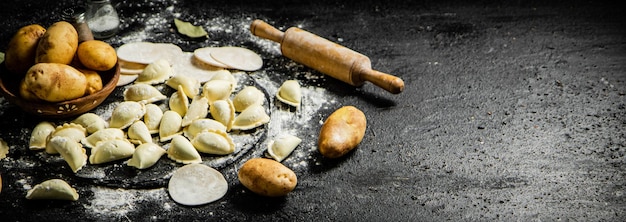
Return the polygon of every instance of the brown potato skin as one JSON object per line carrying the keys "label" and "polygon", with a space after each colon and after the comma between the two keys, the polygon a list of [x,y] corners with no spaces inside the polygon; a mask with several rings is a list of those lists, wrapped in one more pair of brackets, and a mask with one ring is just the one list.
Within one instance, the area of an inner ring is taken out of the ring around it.
{"label": "brown potato skin", "polygon": [[115,49],[107,43],[99,40],[88,40],[79,44],[77,51],[77,56],[82,65],[87,68],[98,71],[104,71],[109,70],[114,67],[117,62],[117,55]]}
{"label": "brown potato skin", "polygon": [[39,41],[36,52],[35,63],[50,63],[71,64],[78,47],[78,35],[76,30],[69,22],[61,21],[53,24],[49,27],[46,32]]}
{"label": "brown potato skin", "polygon": [[354,106],[345,106],[340,108],[331,114],[322,125],[318,141],[318,147],[319,151],[324,157],[331,158],[338,158],[343,156],[358,146],[365,134],[367,121],[363,112]]}
{"label": "brown potato skin", "polygon": [[45,28],[38,24],[32,24],[20,28],[11,39],[8,45],[7,50],[5,53],[5,65],[8,71],[19,76],[21,78],[31,66],[35,64],[35,60],[36,52],[40,38],[45,34],[46,30]]}
{"label": "brown potato skin", "polygon": [[103,85],[101,77],[99,73],[93,70],[85,69],[77,69],[84,74],[87,80],[87,85],[85,93],[85,95],[90,95],[99,91],[103,88]]}
{"label": "brown potato skin", "polygon": [[31,96],[27,94],[29,93],[42,100],[50,102],[58,102],[65,101],[81,97],[85,94],[87,85],[87,79],[84,74],[69,65],[54,63],[39,63],[32,66],[27,72],[20,87],[20,94],[25,99],[31,98]]}
{"label": "brown potato skin", "polygon": [[240,183],[253,192],[263,196],[274,197],[285,196],[295,188],[297,184],[297,178],[294,172],[279,162],[271,159],[263,158],[254,158],[245,162],[239,170],[238,175]]}

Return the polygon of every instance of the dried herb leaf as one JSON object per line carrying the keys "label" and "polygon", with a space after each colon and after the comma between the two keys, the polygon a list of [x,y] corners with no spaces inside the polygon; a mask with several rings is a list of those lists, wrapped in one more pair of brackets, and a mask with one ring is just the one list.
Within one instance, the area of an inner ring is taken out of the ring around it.
{"label": "dried herb leaf", "polygon": [[175,25],[177,28],[178,32],[189,37],[194,38],[204,37],[208,36],[208,33],[200,26],[195,26],[188,22],[183,21],[175,18],[174,21]]}

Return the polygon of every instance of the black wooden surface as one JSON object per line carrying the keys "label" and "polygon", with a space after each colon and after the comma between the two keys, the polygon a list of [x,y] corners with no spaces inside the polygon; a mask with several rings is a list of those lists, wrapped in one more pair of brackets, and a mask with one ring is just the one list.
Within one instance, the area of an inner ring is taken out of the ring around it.
{"label": "black wooden surface", "polygon": [[[286,198],[263,198],[250,193],[236,181],[236,168],[246,157],[221,169],[230,185],[228,194],[220,201],[197,207],[180,206],[168,198],[149,199],[140,196],[165,191],[163,181],[142,186],[124,187],[118,191],[142,200],[127,206],[112,205],[110,212],[93,212],[93,185],[117,188],[115,178],[109,183],[96,184],[62,169],[51,169],[43,155],[27,149],[29,132],[41,119],[29,116],[0,98],[0,136],[11,145],[10,157],[0,160],[3,187],[0,196],[0,217],[2,221],[87,220],[148,221],[152,220],[297,221],[442,221],[544,220],[623,221],[626,217],[626,22],[622,8],[600,2],[570,1],[463,2],[451,1],[365,1],[361,2],[299,1],[293,2],[145,0],[141,1],[113,1],[124,22],[119,35],[109,40],[115,47],[121,45],[123,36],[145,28],[150,17],[169,9],[182,19],[203,21],[222,17],[235,27],[233,32],[210,32],[211,39],[204,41],[188,40],[176,34],[171,26],[156,27],[147,41],[173,42],[185,50],[206,46],[237,45],[261,51],[262,47],[245,32],[229,22],[260,18],[280,28],[301,25],[305,29],[367,55],[375,69],[399,76],[407,85],[400,95],[392,95],[370,84],[357,89],[327,77],[315,85],[329,91],[336,103],[322,109],[312,122],[317,123],[343,104],[361,108],[369,120],[366,135],[360,146],[345,158],[330,161],[311,151],[313,162],[297,170],[299,185]],[[60,10],[74,5],[76,1],[1,1],[0,6],[0,51],[4,51],[12,35],[19,27],[33,23],[48,25],[58,19]],[[75,186],[82,197],[76,202],[25,200],[24,180],[30,185],[52,176],[64,178]],[[280,73],[295,71],[284,67],[291,61],[275,54],[263,52],[267,72],[274,81],[286,79]],[[315,124],[306,132],[308,140],[316,140],[320,124]],[[165,165],[163,175],[179,165]],[[296,67],[295,72],[312,72],[304,67]],[[25,167],[20,161],[36,162]],[[119,98],[119,90],[110,100]]]}

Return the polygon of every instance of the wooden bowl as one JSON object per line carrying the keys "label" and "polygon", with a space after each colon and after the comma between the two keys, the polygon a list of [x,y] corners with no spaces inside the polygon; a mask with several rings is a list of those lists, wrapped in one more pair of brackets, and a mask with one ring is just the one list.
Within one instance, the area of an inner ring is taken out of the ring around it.
{"label": "wooden bowl", "polygon": [[120,73],[120,66],[118,62],[115,67],[107,71],[99,72],[103,83],[103,88],[99,91],[93,94],[85,96],[75,99],[56,103],[41,101],[30,101],[22,99],[19,92],[19,89],[21,78],[16,78],[8,71],[3,62],[0,65],[0,93],[11,103],[15,104],[27,113],[42,117],[59,118],[64,118],[73,117],[87,112],[93,109],[102,103],[114,90],[119,79]]}

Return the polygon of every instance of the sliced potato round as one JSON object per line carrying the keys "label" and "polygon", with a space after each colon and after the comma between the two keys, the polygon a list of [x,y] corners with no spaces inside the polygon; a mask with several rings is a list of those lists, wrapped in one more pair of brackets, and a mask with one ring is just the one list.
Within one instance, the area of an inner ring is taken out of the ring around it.
{"label": "sliced potato round", "polygon": [[228,184],[223,175],[218,171],[208,166],[201,164],[188,164],[175,171],[169,181],[168,186],[168,191],[172,199],[176,202],[183,205],[192,206],[200,205],[216,201],[225,195],[228,189]]}
{"label": "sliced potato round", "polygon": [[203,48],[199,48],[195,50],[194,51],[194,57],[200,61],[209,65],[222,68],[233,68],[229,66],[216,60],[211,56],[211,52],[218,48],[214,47],[205,47]]}
{"label": "sliced potato round", "polygon": [[235,69],[246,71],[255,71],[260,69],[263,65],[263,61],[261,57],[256,53],[251,50],[245,48],[239,47],[221,47],[213,49],[210,53],[210,56],[217,61]]}

